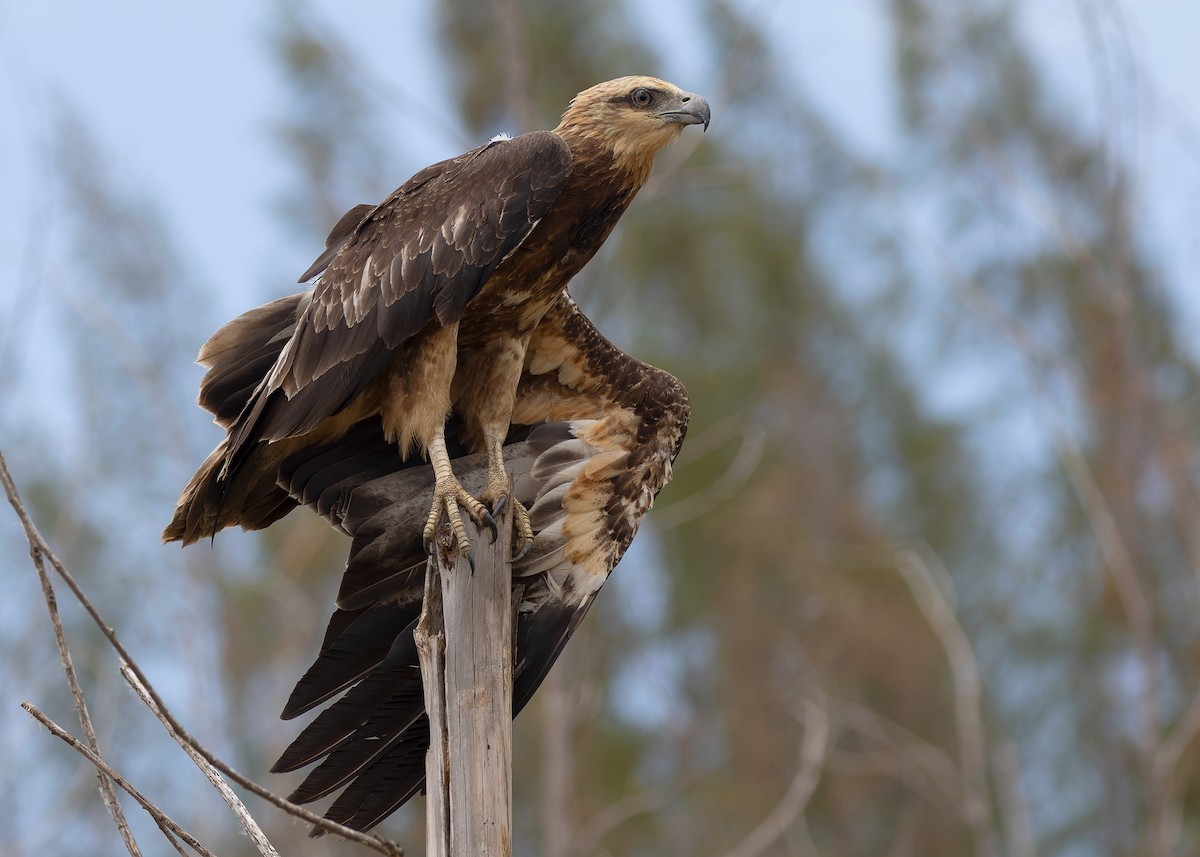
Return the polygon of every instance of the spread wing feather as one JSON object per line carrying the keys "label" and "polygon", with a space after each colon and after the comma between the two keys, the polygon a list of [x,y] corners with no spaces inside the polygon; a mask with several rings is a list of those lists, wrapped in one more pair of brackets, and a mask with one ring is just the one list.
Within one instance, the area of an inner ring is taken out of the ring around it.
{"label": "spread wing feather", "polygon": [[296,436],[314,428],[323,420],[345,409],[387,365],[398,347],[432,321],[448,326],[458,321],[468,303],[502,260],[520,244],[555,200],[571,168],[571,156],[562,140],[551,132],[532,132],[507,141],[494,142],[424,169],[373,210],[361,205],[347,213],[330,234],[327,249],[303,277],[321,276],[282,353],[233,425],[227,452],[227,473],[234,473],[255,442]]}
{"label": "spread wing feather", "polygon": [[[401,459],[394,444],[386,442],[379,418],[367,418],[329,442],[296,450],[258,475],[257,491],[289,505],[306,504],[352,540],[337,602],[316,660],[297,684],[282,714],[287,719],[326,705],[281,756],[273,770],[291,771],[316,763],[292,797],[309,802],[345,786],[326,815],[361,830],[373,826],[417,792],[423,784],[428,731],[412,633],[420,612],[425,562],[421,533],[432,499],[433,475],[419,456]],[[529,509],[535,536],[533,546],[512,570],[523,595],[515,629],[514,715],[528,702],[590,606],[598,589],[624,552],[655,493],[669,477],[670,464],[681,443],[689,414],[686,393],[676,379],[620,352],[603,338],[564,293],[531,338],[504,453],[518,499]],[[221,419],[249,398],[251,368],[264,366],[263,357],[281,351],[307,307],[308,295],[294,295],[241,316],[216,333],[201,356],[209,368],[200,402]],[[486,480],[486,458],[465,448],[453,419],[446,428],[455,473],[468,491],[478,492]]]}
{"label": "spread wing feather", "polygon": [[[297,502],[307,504],[352,538],[349,560],[322,651],[290,697],[283,716],[293,717],[345,693],[327,706],[282,755],[275,769],[283,771],[318,763],[292,795],[298,801],[314,800],[346,786],[326,815],[350,826],[369,829],[422,787],[428,731],[412,633],[419,614],[425,563],[420,534],[432,497],[432,476],[418,459],[400,460],[375,423],[367,420],[333,443],[295,454],[280,469],[280,483]],[[523,595],[515,629],[514,715],[528,702],[592,603],[595,594],[628,545],[655,492],[665,481],[688,419],[686,395],[675,378],[626,356],[608,344],[564,295],[534,335],[515,410],[525,422],[514,423],[503,452],[519,499],[530,509],[535,533],[533,548],[512,569]],[[456,428],[453,423],[447,429],[457,476],[468,491],[479,491],[486,478],[486,458],[455,445]]]}

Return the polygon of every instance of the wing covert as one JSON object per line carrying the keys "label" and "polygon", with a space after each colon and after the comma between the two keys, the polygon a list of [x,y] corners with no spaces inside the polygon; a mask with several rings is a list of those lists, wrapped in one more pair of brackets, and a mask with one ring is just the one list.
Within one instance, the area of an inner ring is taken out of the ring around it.
{"label": "wing covert", "polygon": [[550,208],[570,172],[571,156],[561,138],[550,132],[533,132],[505,141],[496,141],[424,169],[371,211],[362,206],[348,212],[330,234],[329,246],[305,276],[320,275],[309,302],[275,365],[236,424],[229,449],[232,461],[246,442],[281,439],[302,433],[345,408],[387,365],[395,349],[435,319],[442,325],[454,324],[502,260],[518,246]]}
{"label": "wing covert", "polygon": [[[535,535],[531,550],[513,565],[514,584],[523,588],[515,630],[514,715],[525,705],[548,672],[631,541],[654,496],[669,477],[671,462],[681,445],[689,413],[686,393],[674,377],[618,351],[597,331],[564,292],[531,339],[504,456],[518,499],[529,509]],[[412,633],[421,608],[425,560],[420,534],[432,494],[432,477],[418,455],[400,460],[375,423],[363,423],[333,442],[293,455],[280,469],[280,483],[295,501],[308,505],[352,538],[346,570],[321,651],[286,703],[285,718],[328,704],[279,759],[275,770],[292,770],[319,762],[293,795],[297,800],[313,800],[345,785],[328,816],[363,830],[375,824],[421,788],[428,731],[412,649]],[[484,454],[470,455],[457,443],[454,422],[446,427],[455,473],[469,492],[485,484],[487,463]]]}

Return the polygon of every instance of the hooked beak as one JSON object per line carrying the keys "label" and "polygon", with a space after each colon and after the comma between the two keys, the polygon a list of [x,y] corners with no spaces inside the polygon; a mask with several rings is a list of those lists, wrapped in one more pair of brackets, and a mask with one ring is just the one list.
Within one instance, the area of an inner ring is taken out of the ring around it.
{"label": "hooked beak", "polygon": [[710,124],[711,112],[708,102],[701,96],[687,92],[681,92],[676,104],[666,110],[660,112],[659,116],[667,121],[683,125],[690,125],[701,124],[705,132]]}

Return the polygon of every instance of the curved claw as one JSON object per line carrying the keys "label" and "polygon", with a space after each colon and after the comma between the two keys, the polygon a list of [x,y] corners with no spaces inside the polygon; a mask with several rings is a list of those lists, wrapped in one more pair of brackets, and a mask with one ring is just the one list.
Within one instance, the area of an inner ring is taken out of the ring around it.
{"label": "curved claw", "polygon": [[525,541],[521,550],[512,557],[512,561],[515,562],[520,560],[532,549],[533,542],[532,538]]}
{"label": "curved claw", "polygon": [[[494,515],[499,515],[499,509],[492,513],[485,512],[483,518],[483,525],[487,527],[491,533],[491,539],[490,543],[493,545],[498,537],[498,527]],[[497,506],[501,508],[502,504],[498,501]]]}
{"label": "curved claw", "polygon": [[423,544],[428,554],[433,555],[437,547],[437,527],[444,519],[451,531],[451,544],[460,557],[471,559],[471,545],[462,521],[460,508],[481,526],[487,526],[493,531],[493,542],[498,530],[495,523],[483,505],[464,490],[452,476],[446,480],[435,484],[434,499],[423,532]]}
{"label": "curved claw", "polygon": [[521,548],[513,557],[513,561],[519,560],[527,554],[533,545],[534,537],[528,512],[520,502],[516,502],[514,508],[514,527],[516,531],[515,537]]}

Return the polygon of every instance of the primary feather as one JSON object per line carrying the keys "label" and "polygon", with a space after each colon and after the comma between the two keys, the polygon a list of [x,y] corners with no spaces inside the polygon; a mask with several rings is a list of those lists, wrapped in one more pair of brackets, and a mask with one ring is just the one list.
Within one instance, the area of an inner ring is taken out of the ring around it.
{"label": "primary feather", "polygon": [[191,542],[234,524],[250,529],[265,527],[298,505],[306,505],[352,539],[345,573],[319,654],[286,703],[285,719],[326,705],[281,756],[274,770],[290,771],[316,763],[293,797],[307,802],[344,788],[327,815],[362,830],[377,823],[422,787],[428,732],[412,634],[421,606],[426,556],[421,536],[438,483],[424,457],[434,438],[443,443],[457,482],[472,495],[486,497],[512,476],[516,506],[531,526],[529,549],[512,567],[521,598],[515,629],[514,714],[529,700],[627,547],[669,472],[686,430],[690,406],[678,380],[617,350],[583,316],[564,289],[569,279],[592,257],[649,174],[654,154],[689,124],[708,124],[705,101],[655,78],[622,78],[589,89],[575,98],[557,129],[494,141],[420,172],[379,205],[354,207],[333,227],[324,252],[301,279],[317,278],[314,288],[250,311],[221,328],[203,348],[200,402],[228,433],[184,490],[164,538]]}

